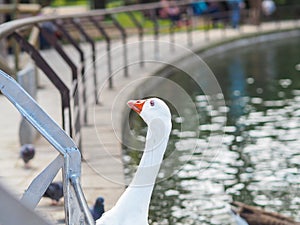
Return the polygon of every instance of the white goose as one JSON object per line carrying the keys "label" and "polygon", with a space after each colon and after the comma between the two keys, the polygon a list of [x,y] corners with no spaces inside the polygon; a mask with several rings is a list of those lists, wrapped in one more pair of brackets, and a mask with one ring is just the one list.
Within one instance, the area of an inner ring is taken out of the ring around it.
{"label": "white goose", "polygon": [[144,100],[132,100],[127,103],[129,107],[138,113],[147,124],[148,128],[146,139],[145,149],[139,165],[133,180],[112,209],[104,213],[102,217],[96,221],[96,225],[148,225],[148,214],[150,201],[156,178],[160,168],[167,145],[171,129],[171,114],[169,109],[163,101],[157,98],[151,98]]}

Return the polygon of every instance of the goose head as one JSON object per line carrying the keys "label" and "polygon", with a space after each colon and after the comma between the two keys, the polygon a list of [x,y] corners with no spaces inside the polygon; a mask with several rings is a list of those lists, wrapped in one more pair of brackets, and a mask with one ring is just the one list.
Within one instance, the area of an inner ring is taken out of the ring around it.
{"label": "goose head", "polygon": [[149,126],[154,119],[161,119],[161,121],[171,121],[171,114],[169,109],[165,102],[158,98],[148,98],[150,99],[136,100],[131,100],[127,103],[129,107],[139,114],[148,126]]}
{"label": "goose head", "polygon": [[[148,98],[150,99],[138,100],[134,100],[128,101],[128,106],[140,115],[141,117],[147,125],[147,132],[144,153],[149,153],[143,155],[140,164],[143,167],[157,167],[152,169],[154,175],[158,170],[167,146],[168,141],[172,126],[171,119],[171,115],[170,111],[168,107],[164,101],[158,98]],[[150,182],[155,182],[154,176],[153,179],[148,179],[152,181]]]}

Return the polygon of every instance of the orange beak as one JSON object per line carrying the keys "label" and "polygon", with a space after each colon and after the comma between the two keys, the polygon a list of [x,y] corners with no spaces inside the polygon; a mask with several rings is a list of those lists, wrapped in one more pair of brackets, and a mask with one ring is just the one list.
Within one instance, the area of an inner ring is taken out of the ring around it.
{"label": "orange beak", "polygon": [[133,110],[139,114],[141,113],[143,106],[146,101],[147,100],[131,100],[127,102],[127,105]]}

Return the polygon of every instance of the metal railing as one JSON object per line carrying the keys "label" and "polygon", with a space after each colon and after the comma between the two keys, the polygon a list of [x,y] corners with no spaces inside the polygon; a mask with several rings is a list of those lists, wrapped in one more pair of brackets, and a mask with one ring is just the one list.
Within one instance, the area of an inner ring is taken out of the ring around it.
{"label": "metal railing", "polygon": [[[21,215],[28,208],[32,210],[35,208],[48,187],[60,169],[63,168],[63,179],[65,206],[66,220],[66,224],[95,224],[91,216],[79,182],[81,174],[81,157],[80,152],[72,139],[43,111],[31,96],[27,94],[21,86],[11,77],[2,71],[0,71],[0,90],[29,122],[47,139],[49,143],[55,147],[59,154],[32,182],[21,198],[21,200],[25,206],[21,210]],[[16,221],[13,215],[2,215],[0,211],[0,218],[10,217],[12,219],[7,218],[9,224],[15,224],[12,221]],[[20,219],[17,224],[30,224],[29,221]],[[4,202],[1,204],[10,204],[10,202]]]}
{"label": "metal railing", "polygon": [[[97,97],[99,75],[96,70],[96,49],[95,44],[98,39],[89,33],[87,29],[94,29],[106,44],[107,65],[109,84],[109,88],[113,88],[114,82],[111,75],[112,71],[112,59],[110,53],[112,42],[116,37],[115,32],[110,32],[111,29],[117,30],[117,38],[122,39],[123,49],[123,65],[127,69],[127,50],[126,46],[130,28],[126,27],[118,19],[118,14],[122,13],[126,14],[136,30],[140,42],[139,49],[140,65],[143,66],[144,52],[143,39],[146,34],[152,35],[158,42],[160,35],[169,35],[171,44],[175,42],[174,36],[175,30],[175,24],[170,22],[167,31],[161,29],[161,25],[157,10],[162,6],[158,3],[152,3],[104,10],[90,11],[83,14],[43,16],[27,18],[13,21],[0,25],[0,41],[9,37],[15,39],[24,52],[28,53],[35,63],[51,81],[60,93],[62,114],[62,128],[51,119],[39,106],[7,73],[0,71],[0,90],[15,106],[20,112],[48,141],[59,153],[56,159],[47,166],[32,182],[20,201],[25,203],[27,208],[34,209],[48,186],[62,167],[63,171],[63,178],[66,225],[81,224],[94,224],[90,214],[80,185],[81,167],[81,126],[87,124],[88,120],[87,115],[88,99],[86,83],[86,65],[87,57],[79,41],[74,34],[78,32],[91,47],[92,72],[87,74],[93,78],[93,97],[95,104],[99,103]],[[70,91],[67,84],[62,81],[62,74],[57,74],[44,58],[40,50],[27,39],[26,31],[34,27],[38,29],[42,37],[53,47],[71,70],[72,83]],[[208,14],[197,16],[193,15],[191,1],[181,1],[174,3],[181,8],[181,12],[184,16],[186,39],[190,46],[193,45],[192,31],[200,28],[189,21],[193,20],[202,21],[201,29],[205,29],[206,40],[209,40],[209,33],[216,15]],[[53,24],[62,37],[63,41],[72,45],[79,54],[80,65],[73,62],[66,52],[60,39],[53,33],[43,27],[44,22]],[[227,24],[229,23],[229,11],[219,17],[220,28],[224,31],[222,35],[226,35]],[[135,12],[144,15],[146,19],[150,21],[153,27],[143,27],[142,22],[138,19]],[[299,5],[292,7],[290,14],[294,20],[299,19]],[[242,23],[250,21],[248,12],[244,9]],[[155,53],[159,55],[159,45],[154,45]],[[124,76],[130,76],[129,71],[124,69]],[[83,91],[81,96],[77,90],[79,85]],[[74,108],[70,108],[73,100]],[[275,20],[282,20],[277,16]],[[25,224],[20,218],[20,223]],[[83,113],[83,121],[80,120]],[[256,29],[260,29],[259,24]]]}
{"label": "metal railing", "polygon": [[[91,75],[93,79],[93,97],[96,104],[98,104],[97,92],[98,88],[98,78],[96,68],[96,42],[101,37],[106,43],[107,66],[108,70],[109,87],[113,88],[113,82],[111,74],[112,70],[111,47],[111,41],[116,38],[121,38],[123,46],[123,54],[124,76],[129,76],[128,71],[128,56],[126,45],[129,31],[132,27],[126,27],[118,18],[119,13],[125,14],[137,30],[140,43],[139,54],[141,66],[143,66],[144,51],[143,44],[143,37],[151,31],[154,39],[158,41],[160,36],[168,34],[170,37],[171,46],[174,46],[175,38],[174,39],[175,26],[174,21],[170,22],[168,30],[162,29],[159,16],[157,12],[161,6],[158,2],[149,4],[137,5],[112,9],[91,11],[86,13],[72,15],[50,16],[41,16],[8,22],[0,26],[0,39],[7,37],[15,39],[22,49],[29,54],[36,64],[46,75],[56,87],[61,96],[62,120],[62,126],[71,137],[75,137],[77,143],[81,149],[81,141],[80,128],[82,123],[87,125],[87,110],[86,69],[86,61],[89,56],[85,54],[76,36],[80,34],[91,47],[92,51],[91,57],[92,67]],[[230,21],[230,11],[225,11],[210,13],[204,13],[198,16],[193,15],[192,0],[173,3],[180,7],[186,34],[186,39],[189,46],[193,46],[193,41],[192,30],[199,29],[199,25],[192,21],[201,21],[201,29],[205,30],[205,37],[208,42],[210,38],[209,31],[215,26],[219,26],[225,37]],[[56,73],[42,56],[39,50],[27,40],[27,36],[21,35],[33,27],[36,27],[41,31],[41,35],[56,51],[64,60],[71,70],[72,83],[70,92],[67,84],[62,81],[61,75]],[[62,41],[55,35],[43,26],[44,23],[50,23],[62,37],[63,41],[71,44],[79,54],[80,58],[80,65],[76,65],[67,54],[62,46]],[[241,13],[241,24],[252,22],[249,10],[244,9]],[[267,19],[277,21],[280,28],[280,17],[286,9],[284,8],[277,8],[277,13]],[[294,19],[299,18],[299,5],[288,8],[290,11],[289,15]],[[152,27],[143,28],[142,21],[139,20],[136,15],[143,16],[152,23]],[[89,34],[90,28],[98,32],[99,36],[96,37]],[[79,85],[83,89],[82,96],[78,96],[77,89]],[[160,50],[158,45],[153,45],[158,58]],[[119,31],[119,35],[114,32],[109,32],[113,29]],[[71,109],[71,101],[74,101],[74,109]],[[83,105],[79,106],[79,99],[82,99]],[[82,113],[83,121],[80,120],[81,115]],[[256,29],[260,29],[259,23]],[[80,76],[81,84],[78,84]],[[240,29],[241,34],[244,31]]]}

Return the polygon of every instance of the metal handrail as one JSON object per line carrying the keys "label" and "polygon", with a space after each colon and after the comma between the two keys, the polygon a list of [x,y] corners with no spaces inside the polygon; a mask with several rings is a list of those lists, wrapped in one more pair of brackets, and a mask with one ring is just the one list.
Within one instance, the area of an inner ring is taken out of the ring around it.
{"label": "metal handrail", "polygon": [[[112,14],[123,13],[138,11],[145,11],[157,8],[161,8],[161,4],[158,2],[153,3],[149,3],[145,4],[134,5],[123,7],[119,7],[107,9],[103,9],[95,10],[87,12],[70,14],[66,15],[52,15],[38,16],[11,21],[0,25],[0,39],[1,39],[16,30],[28,26],[32,26],[33,24],[40,23],[48,21],[62,20],[66,19],[79,18],[85,18],[97,16],[103,16]],[[174,1],[173,4],[180,6],[186,5],[190,4],[194,2],[194,0],[183,0],[179,1]],[[222,1],[220,0],[214,0],[217,1]]]}
{"label": "metal handrail", "polygon": [[83,217],[87,225],[95,224],[89,212],[86,212],[87,204],[79,184],[79,179],[81,175],[81,157],[80,152],[73,140],[61,129],[59,125],[50,118],[30,95],[12,78],[7,74],[0,70],[0,90],[29,122],[37,129],[60,154],[45,170],[36,177],[24,194],[22,198],[25,204],[30,208],[34,209],[45,191],[57,173],[59,169],[63,168],[63,175],[65,206],[66,215],[70,215],[66,219],[66,224],[68,225],[79,224],[79,221],[75,221],[73,218]]}
{"label": "metal handrail", "polygon": [[[68,130],[68,132],[72,137],[72,128],[70,102],[69,95],[69,91],[64,83],[62,83],[50,66],[46,62],[34,47],[19,35],[19,32],[29,27],[39,27],[39,24],[46,22],[52,22],[57,25],[60,30],[65,34],[66,33],[59,24],[63,21],[71,21],[75,27],[85,38],[92,46],[93,54],[92,56],[94,80],[94,94],[95,102],[98,103],[97,92],[98,83],[97,78],[95,60],[96,59],[95,52],[95,45],[93,41],[84,30],[79,23],[75,22],[74,19],[79,20],[86,17],[89,21],[94,16],[101,16],[110,15],[114,26],[120,31],[122,39],[124,52],[123,56],[124,60],[124,75],[128,77],[127,58],[127,47],[126,49],[127,38],[126,29],[114,18],[113,14],[124,12],[131,12],[139,10],[149,10],[160,7],[160,3],[150,3],[148,4],[117,8],[105,10],[98,10],[80,14],[63,15],[59,16],[55,15],[39,16],[17,20],[16,20],[0,25],[0,39],[9,36],[15,38],[30,55],[37,64],[44,72],[56,87],[60,90],[62,102],[62,124],[63,128]],[[84,105],[83,110],[84,124],[87,124],[87,101],[85,83],[85,67],[82,65],[81,75],[83,84],[83,103]],[[94,26],[103,34],[107,42],[107,51],[110,51],[110,39],[100,28],[99,30],[100,25],[93,22]],[[109,63],[108,67],[109,71],[109,87],[113,88],[112,78],[110,77],[111,67],[111,62],[110,53],[108,53],[108,59]],[[159,32],[156,19],[154,20],[155,36],[157,40]],[[75,126],[75,131],[77,137],[80,132],[79,128]],[[186,4],[191,1],[182,1],[175,4]],[[66,37],[70,41],[70,35]],[[55,80],[57,80],[60,84],[59,86]],[[55,43],[50,43],[55,47]],[[144,54],[140,54],[141,58]],[[75,124],[79,124],[78,120]],[[42,35],[45,36],[45,31]],[[140,32],[144,30],[139,29]],[[73,41],[70,42],[74,45]],[[51,39],[51,37],[45,39]],[[74,117],[78,119],[78,116]],[[157,52],[159,52],[157,48]]]}

